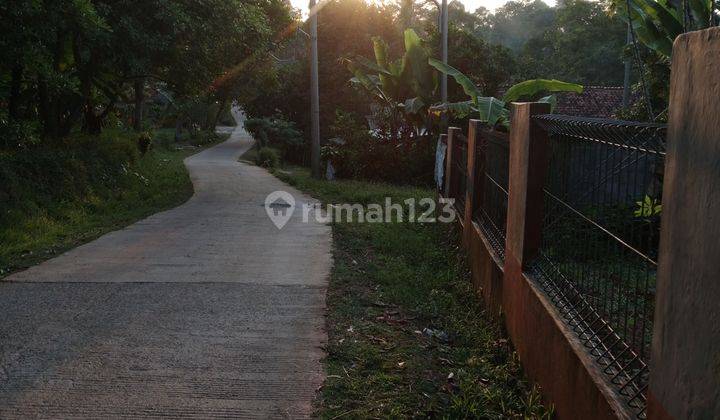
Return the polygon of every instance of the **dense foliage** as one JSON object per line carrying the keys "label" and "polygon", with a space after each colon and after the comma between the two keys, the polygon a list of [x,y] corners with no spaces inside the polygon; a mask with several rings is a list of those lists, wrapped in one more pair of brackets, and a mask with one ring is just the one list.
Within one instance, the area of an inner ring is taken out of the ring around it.
{"label": "dense foliage", "polygon": [[257,143],[257,146],[260,151],[271,148],[278,151],[272,153],[278,153],[285,159],[294,163],[302,163],[303,151],[305,148],[304,139],[301,132],[297,129],[295,123],[281,118],[252,118],[245,121],[244,126],[247,131],[252,134]]}
{"label": "dense foliage", "polygon": [[[216,92],[225,94],[233,85],[237,70],[257,61],[257,55],[267,51],[280,27],[290,22],[290,14],[282,0],[245,1],[238,0],[150,0],[139,2],[127,0],[22,0],[0,4],[0,30],[5,34],[0,42],[0,102],[8,105],[0,108],[0,130],[5,148],[15,148],[44,139],[62,138],[77,130],[98,134],[105,126],[122,124],[118,110],[133,104],[140,112],[148,85],[166,93],[165,97],[175,103]],[[141,129],[141,122],[136,120],[135,129]],[[140,120],[142,113],[135,113],[135,119]]]}
{"label": "dense foliage", "polygon": [[[324,157],[332,158],[338,175],[393,180],[390,168],[400,168],[407,151],[404,147],[408,138],[435,137],[442,121],[430,109],[440,101],[439,73],[427,65],[419,65],[423,58],[437,58],[440,54],[437,7],[432,2],[402,1],[381,3],[358,0],[331,0],[323,4],[318,14],[321,138],[326,145]],[[569,0],[552,7],[539,0],[510,2],[492,12],[482,8],[468,12],[459,1],[450,1],[449,60],[451,66],[469,79],[483,99],[498,96],[498,120],[506,118],[502,96],[509,86],[526,79],[562,80],[585,85],[621,85],[624,74],[626,26],[606,1]],[[277,52],[268,87],[263,94],[247,102],[246,110],[252,118],[280,117],[294,122],[305,138],[309,138],[308,92],[310,79],[305,36],[300,34]],[[449,102],[458,104],[468,99],[465,88],[451,79],[448,84]],[[429,171],[402,167],[402,171],[417,174]],[[297,150],[306,161],[308,142],[304,142],[305,150]],[[415,182],[416,178],[407,175],[404,182]],[[362,162],[349,162],[348,159],[366,159]],[[383,141],[392,144],[385,151]],[[418,159],[423,165],[432,159]],[[634,71],[633,80],[637,80],[638,72]],[[353,126],[358,132],[347,132]]]}

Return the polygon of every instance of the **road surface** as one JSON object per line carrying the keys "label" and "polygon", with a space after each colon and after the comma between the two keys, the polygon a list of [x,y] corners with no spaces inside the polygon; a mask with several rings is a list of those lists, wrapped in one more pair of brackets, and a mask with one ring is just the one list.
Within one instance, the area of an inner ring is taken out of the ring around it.
{"label": "road surface", "polygon": [[96,418],[121,417],[220,418],[306,417],[312,414],[312,401],[324,375],[320,361],[326,336],[324,329],[325,287],[331,264],[331,234],[328,225],[302,223],[299,210],[281,231],[267,218],[264,202],[267,194],[278,189],[290,192],[300,204],[311,200],[259,168],[236,161],[253,141],[241,128],[235,129],[228,141],[186,159],[196,194],[182,206],[155,215],[75,249],[35,267],[6,278],[0,285],[0,418]]}

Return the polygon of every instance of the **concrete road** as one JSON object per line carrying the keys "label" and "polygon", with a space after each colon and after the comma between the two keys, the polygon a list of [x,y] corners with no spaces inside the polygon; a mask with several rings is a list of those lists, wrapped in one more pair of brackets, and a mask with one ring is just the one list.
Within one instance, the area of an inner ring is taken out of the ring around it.
{"label": "concrete road", "polygon": [[324,330],[325,287],[331,264],[331,234],[328,225],[302,223],[299,210],[281,231],[267,217],[264,203],[267,194],[278,189],[290,192],[300,204],[311,200],[257,167],[236,162],[253,140],[239,127],[228,141],[185,160],[195,186],[195,195],[184,205],[150,217],[120,231],[114,232],[40,265],[6,278],[0,285],[0,418],[101,418],[134,417],[207,418],[258,418],[309,417],[316,389],[322,384],[321,347],[327,339]]}

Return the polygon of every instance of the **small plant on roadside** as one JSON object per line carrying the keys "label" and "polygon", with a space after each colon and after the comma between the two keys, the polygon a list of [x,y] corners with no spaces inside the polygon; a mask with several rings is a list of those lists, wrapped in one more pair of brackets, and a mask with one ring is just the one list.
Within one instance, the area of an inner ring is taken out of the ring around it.
{"label": "small plant on roadside", "polygon": [[151,149],[152,145],[152,136],[150,132],[145,131],[139,134],[137,142],[138,149],[143,156]]}
{"label": "small plant on roadside", "polygon": [[278,116],[270,118],[254,118],[246,120],[244,124],[245,129],[252,134],[257,143],[259,148],[271,147],[280,151],[282,155],[296,162],[301,162],[305,149],[305,144],[302,133],[297,129],[295,123]]}
{"label": "small plant on roadside", "polygon": [[263,167],[268,168],[276,168],[280,166],[280,153],[276,149],[268,147],[263,147],[258,150],[256,160],[256,164]]}
{"label": "small plant on roadside", "polygon": [[366,180],[381,181],[415,185],[430,184],[432,177],[434,150],[434,143],[429,137],[415,138],[408,138],[398,142],[392,142],[378,136],[365,126],[365,122],[361,120],[354,114],[338,111],[334,122],[330,128],[333,138],[322,149],[322,157],[333,164],[338,178],[362,179]]}

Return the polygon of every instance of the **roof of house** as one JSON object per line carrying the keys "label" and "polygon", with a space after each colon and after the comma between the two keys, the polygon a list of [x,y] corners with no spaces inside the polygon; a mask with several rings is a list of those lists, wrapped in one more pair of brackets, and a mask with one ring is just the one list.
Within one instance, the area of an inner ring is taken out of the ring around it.
{"label": "roof of house", "polygon": [[561,93],[557,95],[558,103],[554,113],[560,114],[576,116],[603,118],[612,118],[623,105],[623,87],[586,86],[582,93]]}
{"label": "roof of house", "polygon": [[[556,93],[558,101],[554,113],[565,115],[601,118],[613,118],[618,110],[622,108],[623,104],[623,86],[585,86],[582,93]],[[499,95],[500,98],[506,89],[501,89]]]}

